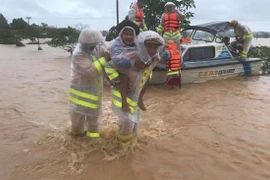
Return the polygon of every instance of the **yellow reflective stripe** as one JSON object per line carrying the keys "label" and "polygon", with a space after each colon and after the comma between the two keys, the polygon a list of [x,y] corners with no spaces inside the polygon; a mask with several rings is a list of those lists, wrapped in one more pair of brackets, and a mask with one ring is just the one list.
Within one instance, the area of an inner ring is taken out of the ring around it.
{"label": "yellow reflective stripe", "polygon": [[138,25],[138,22],[136,21],[132,21],[137,25]]}
{"label": "yellow reflective stripe", "polygon": [[99,74],[99,75],[103,75],[104,73],[104,72],[101,66],[99,61],[94,61],[93,63],[97,70]]}
{"label": "yellow reflective stripe", "polygon": [[102,86],[100,82],[100,79],[97,79],[98,88],[99,92],[102,92]]}
{"label": "yellow reflective stripe", "polygon": [[164,26],[160,25],[157,27],[157,30],[158,32],[162,32],[164,28],[162,27]]}
{"label": "yellow reflective stripe", "polygon": [[118,71],[116,69],[112,68],[105,68],[106,75],[107,74],[109,74],[108,77],[111,81],[112,80],[118,77],[119,75]]}
{"label": "yellow reflective stripe", "polygon": [[143,74],[140,84],[140,88],[142,88],[145,83],[150,71],[150,66],[147,68],[146,68]]}
{"label": "yellow reflective stripe", "polygon": [[114,73],[108,76],[110,80],[112,80],[118,77],[119,75],[119,73],[117,72]]}
{"label": "yellow reflective stripe", "polygon": [[118,138],[123,141],[125,141],[129,140],[133,138],[133,133],[132,133],[128,135],[122,135],[118,134]]}
{"label": "yellow reflective stripe", "polygon": [[98,104],[94,104],[84,101],[74,98],[70,96],[69,95],[69,100],[74,103],[82,106],[87,107],[94,109],[98,109],[100,106]]}
{"label": "yellow reflective stripe", "polygon": [[178,74],[176,75],[180,74],[179,71],[167,71],[167,75],[173,75]]}
{"label": "yellow reflective stripe", "polygon": [[99,59],[99,61],[101,64],[101,65],[105,66],[106,64],[106,59],[103,57]]}
{"label": "yellow reflective stripe", "polygon": [[108,73],[112,73],[117,72],[117,70],[113,68],[105,68],[105,72]]}
{"label": "yellow reflective stripe", "polygon": [[248,34],[243,36],[243,39],[247,39],[251,37],[252,37],[253,33],[252,32],[248,33]]}
{"label": "yellow reflective stripe", "polygon": [[127,148],[131,143],[131,141],[125,142],[120,142],[122,141],[119,142],[122,147],[123,148]]}
{"label": "yellow reflective stripe", "polygon": [[86,136],[93,138],[99,138],[100,136],[100,134],[98,133],[92,133],[88,131],[87,130]]}
{"label": "yellow reflective stripe", "polygon": [[70,88],[69,91],[71,93],[78,96],[88,99],[95,101],[97,101],[101,99],[99,96],[97,96],[90,94],[79,91],[72,88]]}
{"label": "yellow reflective stripe", "polygon": [[[137,102],[134,101],[127,97],[127,100],[128,104],[134,107],[138,106],[137,105]],[[116,96],[117,97],[122,99],[121,94],[120,92],[114,89],[112,90],[112,94]]]}
{"label": "yellow reflective stripe", "polygon": [[[113,99],[113,104],[118,107],[121,108],[122,108],[122,102],[116,101],[118,100]],[[135,109],[133,107],[129,106],[130,109],[132,114],[135,113]]]}
{"label": "yellow reflective stripe", "polygon": [[166,34],[164,34],[164,37],[168,39],[170,38],[170,35]]}
{"label": "yellow reflective stripe", "polygon": [[151,80],[153,75],[153,74],[152,71],[149,77],[150,77]]}
{"label": "yellow reflective stripe", "polygon": [[247,57],[247,52],[243,51],[244,52],[241,52],[240,56],[245,57]]}

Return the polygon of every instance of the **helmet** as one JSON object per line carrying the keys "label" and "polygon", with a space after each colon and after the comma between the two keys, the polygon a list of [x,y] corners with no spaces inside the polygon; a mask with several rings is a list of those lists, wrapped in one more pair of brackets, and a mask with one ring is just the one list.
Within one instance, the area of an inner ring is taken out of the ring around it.
{"label": "helmet", "polygon": [[169,6],[174,6],[176,5],[172,2],[167,2],[164,7]]}
{"label": "helmet", "polygon": [[81,31],[81,32],[78,40],[80,44],[88,44],[95,45],[102,42],[103,40],[103,39],[102,35],[100,31],[89,28],[86,28]]}
{"label": "helmet", "polygon": [[236,20],[232,20],[230,24],[233,28],[234,27],[238,24],[238,21]]}

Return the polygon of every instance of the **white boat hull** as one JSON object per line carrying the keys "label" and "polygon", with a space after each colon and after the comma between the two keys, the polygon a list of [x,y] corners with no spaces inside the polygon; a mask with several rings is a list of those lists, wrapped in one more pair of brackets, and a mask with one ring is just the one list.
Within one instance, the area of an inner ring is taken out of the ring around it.
{"label": "white boat hull", "polygon": [[[182,72],[182,84],[193,83],[201,83],[213,80],[221,80],[235,77],[239,76],[250,75],[258,75],[260,70],[261,64],[261,60],[256,59],[258,60],[254,61],[248,61],[247,63],[241,64],[243,63],[238,63],[225,65],[225,64],[213,66],[211,67],[201,67],[183,68],[181,72]],[[153,75],[151,80],[150,80],[149,84],[158,85],[163,84],[166,79],[166,72],[163,70],[156,70],[158,71],[153,71]]]}

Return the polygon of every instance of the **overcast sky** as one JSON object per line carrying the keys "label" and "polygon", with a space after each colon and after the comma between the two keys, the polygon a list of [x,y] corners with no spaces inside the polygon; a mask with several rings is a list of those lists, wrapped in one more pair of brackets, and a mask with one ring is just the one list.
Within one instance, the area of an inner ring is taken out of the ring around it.
{"label": "overcast sky", "polygon": [[[29,22],[39,24],[43,22],[53,26],[62,27],[69,26],[67,25],[74,26],[80,23],[89,25],[94,28],[102,30],[108,30],[111,26],[116,24],[116,8],[115,0],[0,0],[0,12],[6,17],[9,22],[11,22],[13,18],[25,17],[29,16],[33,18]],[[262,30],[266,31],[270,31],[270,0],[195,0],[196,8],[190,10],[195,13],[195,17],[191,20],[192,24],[199,24],[207,22],[220,20],[221,21],[234,19],[238,19],[241,23],[249,26],[254,31]],[[120,20],[121,20],[127,15],[130,3],[134,0],[119,0]]]}

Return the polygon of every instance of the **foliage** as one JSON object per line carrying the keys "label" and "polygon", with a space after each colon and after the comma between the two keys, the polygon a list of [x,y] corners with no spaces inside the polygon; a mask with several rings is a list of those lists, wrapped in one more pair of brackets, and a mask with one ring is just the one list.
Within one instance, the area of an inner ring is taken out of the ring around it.
{"label": "foliage", "polygon": [[146,0],[145,3],[144,11],[145,15],[145,21],[149,29],[153,30],[157,30],[156,29],[160,23],[160,21],[161,17],[164,12],[164,5],[168,2],[172,2],[176,5],[176,9],[180,10],[185,16],[185,21],[184,19],[181,23],[181,28],[183,28],[189,25],[190,23],[189,18],[193,17],[194,15],[194,13],[187,11],[191,8],[195,8],[196,7],[194,1],[195,0],[184,0],[180,1],[176,0]]}
{"label": "foliage", "polygon": [[118,33],[116,29],[116,26],[112,26],[114,27],[111,27],[107,36],[106,37],[105,41],[110,41],[114,39],[118,36]]}
{"label": "foliage", "polygon": [[75,43],[77,43],[78,38],[80,31],[77,30],[77,29],[70,27],[66,28],[62,28],[54,29],[50,32],[52,32],[52,38],[50,42],[49,43],[50,46],[55,47],[59,47],[71,53],[71,55],[75,46]]}
{"label": "foliage", "polygon": [[22,30],[27,26],[27,22],[26,22],[21,18],[17,18],[19,19],[13,19],[12,23],[10,25],[11,29],[14,30]]}
{"label": "foliage", "polygon": [[259,58],[263,60],[263,63],[261,69],[262,73],[266,73],[264,74],[270,73],[270,47],[266,46],[258,46],[254,47],[251,47],[251,48],[248,54],[248,57],[255,57]]}
{"label": "foliage", "polygon": [[0,13],[0,29],[9,29],[10,27],[6,19],[3,15],[3,14]]}

